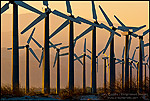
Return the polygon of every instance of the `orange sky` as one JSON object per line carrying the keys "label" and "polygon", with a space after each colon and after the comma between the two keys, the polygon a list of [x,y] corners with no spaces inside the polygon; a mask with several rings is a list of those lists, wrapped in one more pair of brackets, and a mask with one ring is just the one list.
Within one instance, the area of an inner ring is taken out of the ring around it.
{"label": "orange sky", "polygon": [[[97,14],[97,17],[100,24],[102,20],[103,21],[107,22],[106,21],[100,10],[98,6],[101,5],[101,6],[107,14],[113,23],[115,23],[119,24],[114,17],[115,14],[125,25],[130,26],[138,26],[145,25],[147,26],[141,30],[147,30],[149,27],[149,1],[101,1],[95,1],[95,5]],[[78,16],[80,16],[87,19],[93,19],[92,14],[92,9],[91,2],[89,1],[70,1],[71,4],[73,15]],[[49,7],[51,7],[52,12],[55,8],[56,9],[67,14],[66,4],[65,1],[49,1]],[[124,37],[122,36],[121,38],[117,37],[115,37],[115,44],[116,54],[114,54],[118,57],[121,57],[122,51],[122,49],[124,45]],[[109,34],[102,35],[98,34],[97,35],[97,39],[101,37],[102,41],[101,43],[98,39],[97,42],[97,53],[105,46],[108,39]],[[80,51],[76,54],[80,55],[79,52],[82,53],[83,50],[79,49],[81,48],[79,44],[83,44],[84,37],[85,38],[87,38],[87,43],[91,43],[91,36],[92,35],[88,34],[78,41],[75,51],[77,50]],[[9,7],[11,8],[11,9],[9,9],[4,13],[1,16],[1,32],[2,32],[6,29],[2,23],[6,23],[11,20],[11,19],[3,21],[4,17],[5,14],[12,14],[12,10],[12,6],[11,3]],[[41,11],[42,11],[42,7],[44,7],[42,1],[24,1],[27,3],[31,5]],[[63,34],[60,34],[55,37],[51,40],[55,43],[62,41],[63,45],[69,42],[64,39],[66,41],[61,40]],[[7,39],[3,38],[2,40],[1,38],[1,50],[2,48],[2,47],[11,47],[11,41],[6,45],[6,41],[11,39],[11,37],[7,37]],[[132,54],[135,48],[139,43],[138,40],[133,37],[133,41],[132,41],[130,54]],[[19,14],[32,13],[32,12],[21,7],[19,7]],[[21,38],[28,37],[32,29],[30,29],[26,34],[22,35],[20,33],[20,43],[23,42]],[[40,41],[41,44],[43,42],[42,37],[41,38],[43,30],[40,34],[41,36],[39,37],[38,38],[39,34],[35,34],[36,39]],[[39,26],[39,25],[44,26],[41,24],[42,20],[40,23],[35,26],[37,28],[35,32],[41,32],[38,30],[41,30]],[[149,42],[148,41],[148,36],[147,34],[144,38],[145,43]],[[6,3],[9,1],[1,1],[1,7]],[[83,31],[86,29],[82,29],[79,24],[78,26],[77,24],[77,28]],[[83,23],[82,22],[81,27],[82,25],[88,28],[90,26],[88,25]],[[8,32],[12,30],[8,28],[12,25],[6,25],[8,30]],[[52,32],[57,28],[55,23],[54,29],[49,30]],[[18,32],[22,31],[24,26],[21,26],[21,27]],[[91,49],[91,45],[87,45],[87,49]],[[62,30],[62,32],[61,33],[65,34],[67,30]],[[58,23],[59,27],[63,22],[58,22]],[[145,53],[148,54],[148,49],[146,48]],[[138,59],[138,53],[134,58]],[[98,29],[98,31],[102,32],[103,31],[102,29]],[[99,78],[100,76],[99,75],[104,75],[100,72],[98,76]],[[105,53],[109,55],[109,50]],[[77,34],[79,35],[80,34],[77,29]],[[3,37],[5,33],[3,34],[1,33],[2,38]],[[136,34],[143,34],[138,32],[137,32]],[[60,20],[60,17],[55,18]],[[3,65],[2,69],[6,68]],[[77,67],[80,71],[80,67],[75,66]],[[25,21],[29,22],[27,18]],[[18,23],[20,24],[20,25],[24,21]],[[88,85],[90,85],[89,81],[88,80]],[[11,35],[11,33],[6,33],[10,35]],[[102,58],[98,60],[102,61]],[[74,62],[76,63],[75,65],[79,62]],[[53,49],[52,51],[56,52]],[[23,53],[24,55],[24,51],[23,49]],[[2,62],[5,60],[1,60]],[[10,71],[11,67],[9,67]],[[78,83],[76,84],[80,84],[82,83]],[[11,24],[10,21],[9,24]],[[5,79],[2,80],[5,81]],[[39,16],[38,14],[37,17]],[[76,29],[75,32],[76,34]]]}
{"label": "orange sky", "polygon": [[[146,29],[149,28],[149,1],[95,1],[96,10],[97,12],[98,20],[102,21],[106,21],[105,20],[98,6],[101,5],[104,10],[108,15],[111,20],[115,23],[115,22],[118,23],[114,17],[113,18],[114,14],[118,16],[126,25],[133,26],[137,26],[145,24],[147,25]],[[90,19],[92,19],[91,4],[91,2],[89,1],[73,1],[69,2],[71,3],[73,14],[76,16],[81,16]],[[66,8],[65,1],[49,1],[48,3],[52,10],[56,9],[61,11],[65,13],[66,13]],[[42,11],[42,7],[43,7],[42,1],[25,1],[25,2]],[[19,7],[19,12],[20,14],[25,13],[29,13],[31,12],[21,7]],[[7,2],[5,1],[1,1],[1,7]],[[9,10],[4,13],[12,13],[12,9],[9,9]],[[9,6],[12,7],[12,6],[13,5]]]}

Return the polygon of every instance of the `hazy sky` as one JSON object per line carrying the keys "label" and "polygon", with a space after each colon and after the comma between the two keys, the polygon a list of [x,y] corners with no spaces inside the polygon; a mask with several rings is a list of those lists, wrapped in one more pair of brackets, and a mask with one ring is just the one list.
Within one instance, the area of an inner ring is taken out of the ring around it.
{"label": "hazy sky", "polygon": [[[99,22],[100,21],[105,21],[105,20],[98,6],[101,5],[104,10],[112,21],[112,22],[117,23],[118,23],[114,17],[114,15],[118,16],[125,24],[125,25],[132,26],[139,26],[145,24],[147,25],[146,29],[149,28],[149,1],[95,1],[96,10]],[[72,11],[75,16],[81,16],[88,19],[92,19],[92,15],[91,2],[89,1],[71,1],[70,4],[71,2]],[[66,9],[66,5],[65,1],[49,1],[49,6],[51,9],[52,10],[56,9],[62,12],[67,13]],[[31,5],[41,11],[42,11],[42,7],[44,7],[42,1],[24,1],[27,3]],[[29,11],[21,7],[19,7],[19,14],[25,13],[29,13],[32,11]],[[9,1],[1,1],[1,7],[7,2]],[[12,13],[12,9],[10,9],[4,13],[8,14],[6,13]],[[12,7],[12,5],[9,6]]]}
{"label": "hazy sky", "polygon": [[[95,1],[96,12],[97,14],[98,22],[101,23],[101,21],[106,22],[106,21],[100,10],[98,6],[101,5],[101,6],[107,14],[113,23],[119,24],[114,17],[115,14],[125,25],[130,26],[137,26],[146,25],[146,27],[142,29],[146,31],[149,27],[149,1]],[[80,16],[84,18],[92,20],[93,19],[91,1],[71,1],[70,4],[71,2],[72,11],[74,16]],[[1,41],[1,50],[3,46],[4,47],[11,47],[11,41],[9,42],[9,46],[8,45],[7,43],[7,46],[6,45],[7,40],[11,40],[11,38],[12,29],[11,20],[13,19],[3,20],[5,14],[12,14],[12,6],[10,3],[10,9],[9,9],[1,15],[1,35],[2,37],[7,35],[4,33],[2,34],[3,31],[8,31],[7,33],[10,37],[4,37]],[[64,13],[67,14],[66,3],[65,1],[49,1],[49,6],[53,12],[54,9],[60,10],[59,11]],[[124,45],[124,37],[122,36],[121,38],[117,37],[115,37],[115,44],[116,56],[121,58],[122,50],[122,49]],[[108,39],[109,34],[105,34],[105,30],[103,35],[97,34],[97,39],[101,38],[99,39],[102,41],[97,40],[97,50],[96,48],[97,53],[105,46]],[[41,11],[42,11],[43,3],[42,1],[23,1],[26,3],[36,8]],[[81,48],[79,44],[83,44],[84,37],[85,38],[87,38],[87,43],[91,43],[91,36],[92,35],[88,34],[78,41],[75,50],[76,53],[76,50],[80,51],[81,54],[82,52]],[[40,23],[35,26],[37,28],[35,32],[40,32],[40,34],[38,34],[38,33],[33,36],[35,36],[37,40],[41,40],[40,43],[44,42],[42,41],[43,36],[43,30],[41,31],[42,28],[38,26],[44,26]],[[66,44],[66,40],[68,42],[65,38],[63,40],[62,38],[62,34],[60,34],[56,37],[51,40],[55,43],[62,41],[63,45]],[[131,49],[130,54],[132,54],[135,48],[139,43],[138,39],[133,37],[131,46],[130,51]],[[19,14],[34,13],[30,11],[23,8],[19,6]],[[60,17],[57,17],[54,22],[52,20],[52,24],[50,23],[53,27],[53,28],[57,28],[59,26],[55,26],[64,23],[62,22],[56,22],[55,23],[56,19],[60,19]],[[20,44],[22,41],[21,37],[22,38],[28,38],[29,35],[32,29],[25,34],[23,35],[20,34]],[[75,32],[76,36],[78,34],[79,35],[80,30],[82,31],[86,30],[81,28],[80,25],[77,25],[77,34],[76,33],[76,29]],[[75,67],[79,69],[75,69],[80,71],[77,72],[79,76],[80,72],[81,72],[80,67],[76,66],[76,65],[79,62],[75,62]],[[24,24],[20,24],[25,22],[25,23],[29,22],[29,18],[21,22],[20,20],[19,24],[22,25]],[[149,42],[148,41],[148,36],[147,34],[144,38],[145,43]],[[9,1],[1,1],[1,7],[6,3]],[[90,26],[88,25],[83,23],[82,22],[81,27],[82,25],[88,28]],[[20,30],[19,28],[19,34],[21,29],[21,32],[25,26],[21,26]],[[148,48],[146,48],[144,53],[148,54]],[[61,33],[65,34],[67,30],[62,30]],[[91,49],[91,45],[87,45],[87,49]],[[99,72],[98,78],[99,77],[103,75],[103,74]],[[136,54],[134,58],[138,59],[138,54]],[[104,29],[103,30],[97,28],[98,31],[102,32]],[[41,78],[40,77],[40,81],[39,78],[36,80],[41,82]],[[10,20],[9,25],[5,24]],[[50,31],[52,32],[56,29],[52,29]],[[138,32],[137,32],[136,34],[143,34]],[[109,54],[109,50],[105,53]],[[98,60],[102,62],[102,58]],[[5,66],[4,67],[3,65],[2,70],[4,70]],[[51,73],[53,73],[53,69],[51,69]],[[39,75],[37,71],[35,75]],[[3,82],[7,80],[3,78]],[[89,86],[90,84],[89,79],[88,84]],[[77,82],[76,84],[82,84],[78,82]],[[65,73],[67,76],[67,70]],[[2,62],[6,60],[1,60]],[[9,69],[10,71],[11,63]],[[37,13],[37,17],[39,16]],[[79,56],[79,52],[77,53]],[[34,80],[34,78],[30,77]],[[53,49],[51,52],[54,51]],[[24,74],[19,73],[22,75]],[[67,83],[67,80],[63,80],[66,81]],[[80,63],[79,66],[81,66]],[[4,74],[3,77],[5,77]],[[24,55],[24,50],[23,53]],[[64,79],[66,78],[65,76]]]}

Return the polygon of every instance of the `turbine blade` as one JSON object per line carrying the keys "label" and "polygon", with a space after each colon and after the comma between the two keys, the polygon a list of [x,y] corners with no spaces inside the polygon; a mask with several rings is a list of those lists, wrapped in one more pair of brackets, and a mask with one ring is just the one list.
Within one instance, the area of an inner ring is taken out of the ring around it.
{"label": "turbine blade", "polygon": [[102,49],[98,54],[98,57],[103,51]]}
{"label": "turbine blade", "polygon": [[43,1],[43,5],[44,5],[48,7],[48,1]]}
{"label": "turbine blade", "polygon": [[120,24],[124,27],[127,27],[118,19],[120,18],[116,18],[118,17],[114,15],[114,16]]}
{"label": "turbine blade", "polygon": [[56,61],[58,57],[58,52],[56,52],[55,59],[53,66],[54,67],[55,67]]}
{"label": "turbine blade", "polygon": [[133,63],[134,66],[137,70],[137,67],[135,63]]}
{"label": "turbine blade", "polygon": [[115,64],[117,64],[121,62],[119,61],[120,62],[115,62]]}
{"label": "turbine blade", "polygon": [[77,56],[75,60],[77,60],[77,57],[79,59],[83,57],[85,55],[82,55],[78,57]]}
{"label": "turbine blade", "polygon": [[63,43],[59,43],[54,45],[49,46],[49,48],[53,47],[54,48],[57,46],[62,44]]}
{"label": "turbine blade", "polygon": [[64,28],[69,24],[69,20],[66,20],[63,24],[54,31],[49,37],[49,39],[53,37],[54,36]]}
{"label": "turbine blade", "polygon": [[42,14],[42,12],[31,6],[21,1],[14,1],[16,4],[20,6],[29,10],[38,14]]}
{"label": "turbine blade", "polygon": [[39,48],[43,48],[42,47],[32,36],[32,40],[36,43]]}
{"label": "turbine blade", "polygon": [[43,13],[30,24],[21,32],[21,34],[25,33],[27,31],[39,22],[46,17],[48,16],[44,13]]}
{"label": "turbine blade", "polygon": [[12,50],[12,48],[7,48],[7,50]]}
{"label": "turbine blade", "polygon": [[123,61],[119,59],[115,59],[119,62],[123,62]]}
{"label": "turbine blade", "polygon": [[91,57],[89,55],[85,55],[90,59],[91,61]]}
{"label": "turbine blade", "polygon": [[29,48],[29,49],[32,54],[36,59],[39,63],[40,62],[38,58],[32,49],[33,48]]}
{"label": "turbine blade", "polygon": [[70,46],[62,46],[64,47],[60,47],[60,50],[68,48]]}
{"label": "turbine blade", "polygon": [[135,30],[133,30],[134,32],[138,31],[143,28],[147,26],[145,25],[143,25],[139,27]]}
{"label": "turbine blade", "polygon": [[149,31],[149,29],[147,30],[144,32],[143,31],[143,36],[145,36]]}
{"label": "turbine blade", "polygon": [[[144,44],[144,48],[145,47],[149,46],[149,43],[145,43],[147,44]],[[135,48],[138,49],[140,47],[138,46]]]}
{"label": "turbine blade", "polygon": [[29,44],[33,35],[33,34],[35,30],[35,28],[34,28],[27,42]]}
{"label": "turbine blade", "polygon": [[42,63],[43,58],[43,54],[44,50],[42,50],[42,52],[40,60],[39,69]]}
{"label": "turbine blade", "polygon": [[92,8],[93,20],[94,18],[97,22],[97,18],[96,11],[94,1],[92,1]]}
{"label": "turbine blade", "polygon": [[68,53],[64,53],[62,54],[58,55],[60,56],[64,56],[70,54]]}
{"label": "turbine blade", "polygon": [[134,60],[130,58],[129,59],[137,63],[139,61]]}
{"label": "turbine blade", "polygon": [[92,26],[91,26],[82,33],[74,39],[76,41],[85,35],[89,32],[95,28]]}
{"label": "turbine blade", "polygon": [[145,43],[147,44],[144,44],[144,48],[145,47],[149,46],[149,43]]}
{"label": "turbine blade", "polygon": [[84,53],[86,53],[86,39],[85,37],[84,46]]}
{"label": "turbine blade", "polygon": [[69,13],[72,15],[72,13],[71,6],[69,1],[66,1],[67,11]]}
{"label": "turbine blade", "polygon": [[104,11],[99,4],[99,7],[106,20],[109,25],[109,26],[113,26],[113,24],[108,17]]}
{"label": "turbine blade", "polygon": [[76,54],[74,54],[74,55],[79,62],[83,65],[83,63],[82,62]]}
{"label": "turbine blade", "polygon": [[145,55],[144,58],[145,59],[148,55]]}
{"label": "turbine blade", "polygon": [[114,36],[114,33],[111,33],[111,36],[110,36],[108,41],[103,51],[103,55],[105,53],[110,43]]}
{"label": "turbine blade", "polygon": [[132,58],[133,60],[135,55],[136,50],[135,48]]}
{"label": "turbine blade", "polygon": [[114,33],[118,36],[121,37],[121,35],[113,30],[106,26],[105,24],[101,23],[100,25],[105,29],[110,32],[113,33]]}
{"label": "turbine blade", "polygon": [[122,56],[122,59],[124,59],[124,55],[125,47],[124,45]]}
{"label": "turbine blade", "polygon": [[127,53],[127,57],[128,59],[130,47],[132,38],[130,34],[130,39],[129,40]]}
{"label": "turbine blade", "polygon": [[97,24],[94,23],[83,18],[78,16],[76,19],[84,23],[94,26],[101,28],[103,28]]}
{"label": "turbine blade", "polygon": [[138,35],[134,33],[131,33],[132,36],[136,38],[137,36],[138,38]]}
{"label": "turbine blade", "polygon": [[[27,46],[19,46],[18,49],[23,49]],[[7,48],[7,50],[12,50],[12,48]]]}
{"label": "turbine blade", "polygon": [[78,19],[73,18],[66,15],[56,10],[55,9],[52,13],[63,18],[70,20],[79,24],[81,24],[80,20],[79,22]]}
{"label": "turbine blade", "polygon": [[[117,26],[119,27],[116,29],[123,31],[123,32],[127,32],[128,35],[129,28],[121,26]],[[126,36],[126,33],[125,34]]]}
{"label": "turbine blade", "polygon": [[75,48],[76,41],[74,39],[74,46]]}
{"label": "turbine blade", "polygon": [[27,46],[20,46],[17,48],[22,49],[23,49]]}
{"label": "turbine blade", "polygon": [[93,53],[88,49],[86,50],[91,53]]}
{"label": "turbine blade", "polygon": [[53,48],[56,49],[57,49],[51,41],[48,42],[52,45],[53,45]]}
{"label": "turbine blade", "polygon": [[129,62],[130,67],[135,68],[130,64]]}
{"label": "turbine blade", "polygon": [[9,3],[6,3],[1,9],[1,14],[7,10],[8,8],[9,10]]}

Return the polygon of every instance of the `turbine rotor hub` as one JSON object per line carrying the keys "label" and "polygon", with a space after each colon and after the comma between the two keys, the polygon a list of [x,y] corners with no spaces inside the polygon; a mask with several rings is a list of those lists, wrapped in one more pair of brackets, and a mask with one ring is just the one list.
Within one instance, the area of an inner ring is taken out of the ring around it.
{"label": "turbine rotor hub", "polygon": [[60,49],[58,48],[55,49],[57,50],[55,51],[60,52]]}
{"label": "turbine rotor hub", "polygon": [[14,4],[14,1],[12,0],[10,0],[9,3]]}
{"label": "turbine rotor hub", "polygon": [[128,34],[129,35],[130,35],[134,32],[129,31]]}
{"label": "turbine rotor hub", "polygon": [[139,36],[139,39],[143,39],[143,36]]}
{"label": "turbine rotor hub", "polygon": [[118,29],[116,27],[112,26],[112,30],[116,31]]}
{"label": "turbine rotor hub", "polygon": [[98,20],[94,21],[94,23],[99,25],[100,24],[96,21]]}
{"label": "turbine rotor hub", "polygon": [[69,17],[75,18],[74,15],[70,14],[72,15],[69,15]]}
{"label": "turbine rotor hub", "polygon": [[26,48],[29,48],[29,45],[26,45]]}
{"label": "turbine rotor hub", "polygon": [[45,10],[46,14],[50,14],[52,12],[50,8],[45,8]]}

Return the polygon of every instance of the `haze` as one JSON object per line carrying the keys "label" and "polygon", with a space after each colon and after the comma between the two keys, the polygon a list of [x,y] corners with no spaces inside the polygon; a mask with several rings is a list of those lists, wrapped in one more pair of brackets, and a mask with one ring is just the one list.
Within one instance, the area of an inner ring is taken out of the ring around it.
{"label": "haze", "polygon": [[[147,26],[135,34],[140,34],[149,28],[149,1],[95,1],[95,5],[99,24],[102,22],[108,25],[98,6],[101,5],[101,6],[107,14],[116,27],[119,25],[119,24],[114,17],[115,14],[125,25],[129,26],[133,26],[137,27],[143,25]],[[2,71],[1,78],[1,82],[4,84],[11,84],[11,51],[5,49],[12,46],[11,40],[12,40],[11,34],[12,32],[12,4],[8,10],[4,13],[1,16],[1,67]],[[40,15],[38,15],[21,7],[19,7],[19,45],[26,45],[26,42],[33,29],[32,28],[21,36],[20,32],[36,18]],[[70,1],[73,13],[73,15],[82,17],[92,21],[92,9],[90,1]],[[30,55],[30,87],[42,87],[42,67],[38,69],[38,62],[34,59],[32,55]],[[103,29],[97,28],[97,47],[96,49],[97,53],[104,48],[109,37],[109,32]],[[67,86],[68,62],[68,57],[61,57],[61,84],[61,88]],[[68,45],[68,27],[65,28],[50,40],[54,43],[58,43],[63,42],[62,46]],[[25,50],[19,50],[20,74],[20,83],[24,88],[25,76]],[[91,32],[85,36],[79,40],[78,40],[75,48],[75,52],[78,56],[82,54],[83,48],[84,38],[87,38],[87,48],[91,50]],[[53,89],[56,83],[56,69],[52,67],[53,65],[55,55],[56,51],[52,48],[50,51],[50,61],[51,71],[50,75],[51,79],[50,82]],[[56,30],[56,29],[66,20],[50,13],[50,34]],[[75,87],[82,87],[82,65],[77,61],[75,61]],[[119,38],[118,36],[115,36],[115,57],[121,58],[123,46],[124,46],[124,37]],[[66,6],[65,1],[49,1],[49,5],[52,10],[56,9],[66,14],[67,14]],[[43,34],[44,30],[43,29],[44,26],[42,21],[35,26],[36,29],[34,35],[34,37],[39,43],[43,45]],[[97,75],[98,87],[102,86],[103,80],[103,62],[101,58],[104,54],[99,57],[99,71]],[[83,23],[80,25],[75,23],[74,38],[90,26]],[[41,11],[43,6],[42,1],[25,1],[25,2]],[[135,47],[139,45],[139,40],[132,37],[132,41],[130,51],[130,58],[132,55]],[[86,64],[87,68],[86,74],[88,79],[86,80],[87,86],[90,86],[90,60],[86,59],[88,63]],[[42,51],[31,41],[31,46],[34,50],[38,57],[40,58]],[[116,67],[116,77],[118,77],[120,73],[121,69],[121,65],[119,63]],[[148,41],[148,33],[144,38],[144,42],[147,43]],[[148,48],[145,48],[145,55],[149,53]],[[7,1],[1,1],[1,8]],[[138,59],[138,50],[135,55],[135,59]],[[136,76],[136,69],[133,70],[133,75]],[[109,56],[109,47],[106,53]],[[67,52],[69,50],[65,50],[61,53]],[[147,75],[149,75],[148,72],[147,70]],[[86,53],[91,55],[88,52]]]}

